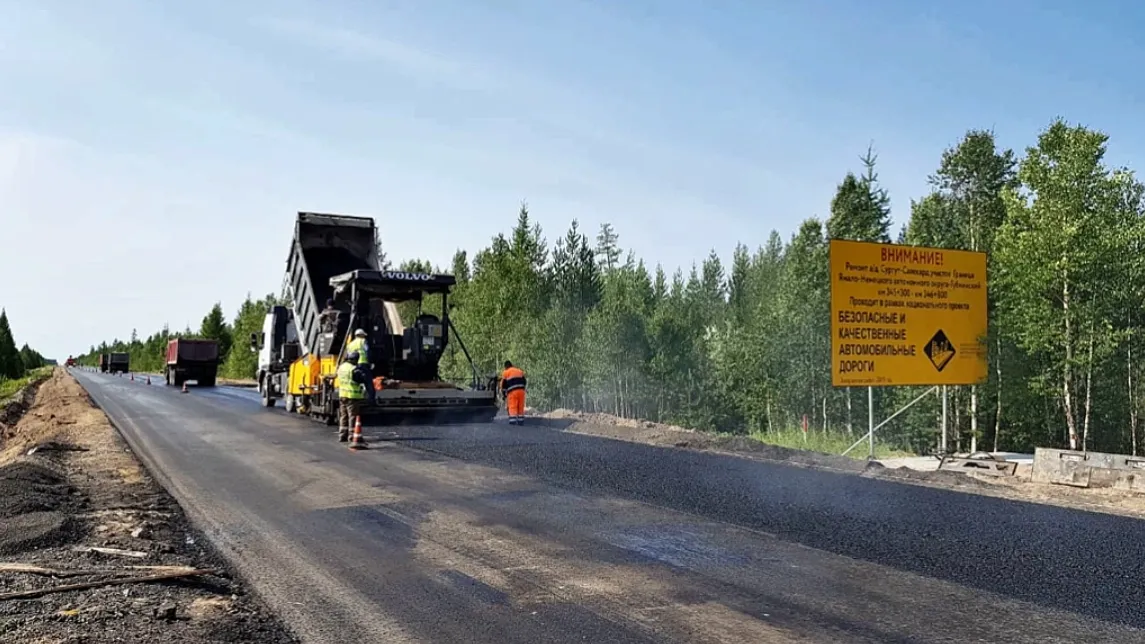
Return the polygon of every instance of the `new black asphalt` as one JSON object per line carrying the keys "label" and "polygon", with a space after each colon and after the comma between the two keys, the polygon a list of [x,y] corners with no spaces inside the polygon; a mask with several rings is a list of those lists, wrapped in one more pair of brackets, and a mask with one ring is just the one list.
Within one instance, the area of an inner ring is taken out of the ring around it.
{"label": "new black asphalt", "polygon": [[754,642],[1129,642],[1145,640],[1145,589],[1140,582],[1145,540],[1142,521],[685,450],[647,446],[535,427],[501,424],[367,428],[374,449],[351,453],[326,426],[258,406],[257,393],[228,388],[177,390],[81,371],[75,374],[147,464],[221,550],[295,630],[308,641],[542,642],[731,641]]}

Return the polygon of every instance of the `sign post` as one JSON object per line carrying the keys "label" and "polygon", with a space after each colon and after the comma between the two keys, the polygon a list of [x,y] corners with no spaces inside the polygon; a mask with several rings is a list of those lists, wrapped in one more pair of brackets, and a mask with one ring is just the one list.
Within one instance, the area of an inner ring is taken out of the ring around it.
{"label": "sign post", "polygon": [[981,384],[988,376],[987,354],[984,342],[987,331],[986,253],[978,252],[830,239],[832,383],[835,387],[868,386],[868,423],[869,457],[874,455],[874,431],[890,420],[874,425],[873,386],[940,386]]}

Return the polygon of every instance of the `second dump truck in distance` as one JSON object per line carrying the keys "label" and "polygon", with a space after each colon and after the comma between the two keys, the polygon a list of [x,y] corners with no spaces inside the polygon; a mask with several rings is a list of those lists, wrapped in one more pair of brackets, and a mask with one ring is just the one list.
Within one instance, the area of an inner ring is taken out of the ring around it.
{"label": "second dump truck in distance", "polygon": [[181,387],[188,381],[194,381],[201,387],[215,387],[219,362],[219,346],[217,340],[209,339],[177,338],[169,341],[167,348],[165,373],[167,385]]}

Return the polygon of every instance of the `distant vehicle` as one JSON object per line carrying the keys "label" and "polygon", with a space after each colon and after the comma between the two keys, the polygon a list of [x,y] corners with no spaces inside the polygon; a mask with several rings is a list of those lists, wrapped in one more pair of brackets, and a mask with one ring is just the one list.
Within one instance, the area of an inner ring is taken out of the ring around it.
{"label": "distant vehicle", "polygon": [[165,374],[167,385],[181,387],[188,381],[195,381],[199,387],[215,387],[220,356],[218,341],[210,339],[176,338],[169,341],[167,348]]}
{"label": "distant vehicle", "polygon": [[76,363],[74,357],[70,356],[66,359],[65,364],[65,366],[71,368],[69,367],[74,367]]}
{"label": "distant vehicle", "polygon": [[108,355],[107,373],[130,373],[130,357],[128,353],[122,352],[113,352]]}

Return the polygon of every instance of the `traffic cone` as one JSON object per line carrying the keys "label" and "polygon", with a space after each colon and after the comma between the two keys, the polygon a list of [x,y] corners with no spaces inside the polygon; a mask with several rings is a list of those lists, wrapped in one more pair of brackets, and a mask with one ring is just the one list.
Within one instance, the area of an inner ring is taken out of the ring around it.
{"label": "traffic cone", "polygon": [[184,393],[188,393],[186,382],[184,382],[182,386],[182,388],[181,392]]}
{"label": "traffic cone", "polygon": [[350,439],[349,448],[355,450],[360,450],[369,449],[361,434],[361,427],[360,416],[355,416],[355,424]]}
{"label": "traffic cone", "polygon": [[147,378],[146,383],[149,387],[152,384],[150,376],[148,375]]}

